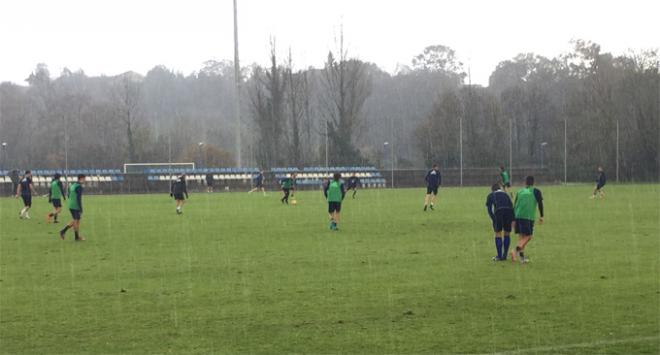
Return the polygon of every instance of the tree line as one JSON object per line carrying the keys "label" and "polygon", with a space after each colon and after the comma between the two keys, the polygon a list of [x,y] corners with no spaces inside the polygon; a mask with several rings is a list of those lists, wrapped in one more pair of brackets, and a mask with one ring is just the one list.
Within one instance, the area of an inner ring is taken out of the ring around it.
{"label": "tree line", "polygon": [[[511,163],[515,167],[544,165],[557,179],[563,178],[565,157],[568,179],[589,179],[596,165],[603,165],[612,177],[617,166],[622,180],[651,180],[660,177],[660,81],[658,52],[649,50],[615,55],[603,52],[598,44],[586,41],[574,41],[572,51],[550,58],[528,53],[501,62],[492,73],[487,87],[472,84],[464,64],[459,61],[454,50],[442,45],[429,46],[392,74],[349,54],[341,41],[337,50],[330,52],[321,68],[297,68],[290,52],[281,58],[274,40],[265,54],[270,64],[242,67],[240,93],[244,164],[268,169],[276,166],[375,165],[404,169],[421,168],[436,162],[443,167],[492,167]],[[236,147],[234,102],[235,98],[233,62],[208,60],[198,71],[185,75],[158,65],[144,75],[130,72],[115,76],[88,76],[82,71],[63,70],[55,79],[46,64],[39,64],[22,85],[7,82],[0,84],[0,140],[7,143],[0,158],[1,168],[118,168],[129,162],[194,162],[202,166],[233,166]]]}

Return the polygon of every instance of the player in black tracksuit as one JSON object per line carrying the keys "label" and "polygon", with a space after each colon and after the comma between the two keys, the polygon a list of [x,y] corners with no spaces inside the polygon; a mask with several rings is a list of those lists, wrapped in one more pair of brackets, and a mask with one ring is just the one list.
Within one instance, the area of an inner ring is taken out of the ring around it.
{"label": "player in black tracksuit", "polygon": [[213,192],[214,179],[214,175],[210,173],[205,176],[205,177],[207,188],[207,192],[209,193]]}
{"label": "player in black tracksuit", "polygon": [[441,176],[438,165],[434,164],[431,170],[427,174],[425,178],[427,185],[427,190],[425,198],[424,207],[425,212],[429,206],[432,211],[434,208],[434,204],[437,197],[438,191],[441,184]]}
{"label": "player in black tracksuit", "polygon": [[353,190],[352,198],[355,199],[360,180],[354,173],[348,180],[347,183],[347,187],[346,192]]}
{"label": "player in black tracksuit", "polygon": [[602,189],[606,184],[606,176],[602,167],[600,165],[598,168],[598,174],[596,184],[596,186],[593,192],[593,194],[591,198],[594,199],[597,197],[604,198],[604,193]]}
{"label": "player in black tracksuit", "polygon": [[36,193],[33,186],[32,178],[32,174],[30,170],[27,170],[24,176],[20,181],[16,190],[16,198],[21,197],[23,201],[24,205],[19,214],[19,219],[30,219],[29,213],[32,203],[32,195]]}
{"label": "player in black tracksuit", "polygon": [[261,190],[264,196],[266,196],[266,194],[264,186],[264,171],[259,171],[259,172],[253,179],[253,188],[247,193],[252,193],[256,191]]}
{"label": "player in black tracksuit", "polygon": [[185,174],[182,174],[177,180],[173,182],[171,187],[170,196],[175,198],[176,204],[176,213],[180,215],[182,212],[182,208],[185,202],[185,199],[189,198],[187,190],[186,179]]}

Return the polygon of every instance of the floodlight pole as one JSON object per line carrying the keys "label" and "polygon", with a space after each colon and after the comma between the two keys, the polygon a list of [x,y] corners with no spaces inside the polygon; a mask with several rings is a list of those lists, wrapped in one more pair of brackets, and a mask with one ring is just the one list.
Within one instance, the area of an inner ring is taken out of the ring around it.
{"label": "floodlight pole", "polygon": [[0,154],[2,154],[2,158],[0,161],[1,164],[0,169],[1,170],[5,169],[6,153],[7,142],[2,142],[1,145],[1,149]]}
{"label": "floodlight pole", "polygon": [[567,184],[567,116],[565,116],[564,119],[564,184]]}
{"label": "floodlight pole", "polygon": [[64,144],[65,164],[65,169],[64,174],[66,178],[67,182],[68,182],[69,167],[68,164],[68,147],[69,143],[68,124],[68,115],[64,117],[65,122],[64,133]]}
{"label": "floodlight pole", "polygon": [[540,144],[541,150],[540,148],[541,160],[541,169],[544,169],[544,149],[548,144],[547,142],[543,142]]}
{"label": "floodlight pole", "polygon": [[[0,166],[0,170],[4,169],[5,162],[4,160],[5,155],[5,151],[7,144],[7,143],[3,141],[1,144],[1,148],[0,155],[1,153]],[[2,95],[0,95],[0,127],[2,123]]]}
{"label": "floodlight pole", "polygon": [[236,124],[236,163],[238,167],[242,167],[242,149],[241,124],[240,101],[241,79],[239,57],[238,32],[237,0],[233,0],[234,35],[234,55],[235,77],[235,96],[234,105]]}
{"label": "floodlight pole", "polygon": [[620,134],[619,125],[619,121],[617,118],[616,125],[616,182],[619,183],[619,158],[620,154],[619,147],[619,136],[620,138],[619,132]]}
{"label": "floodlight pole", "polygon": [[463,184],[463,126],[463,121],[462,114],[459,118],[459,138],[460,170],[460,185],[462,188]]}
{"label": "floodlight pole", "polygon": [[199,157],[199,162],[200,168],[204,167],[205,166],[203,154],[203,150],[204,142],[200,142],[198,143]]}
{"label": "floodlight pole", "polygon": [[391,147],[390,145],[391,151],[391,160],[392,158],[391,165],[391,188],[394,189],[394,173],[395,167],[394,146],[394,132],[393,128],[394,124],[393,123],[394,121],[393,116],[390,116],[391,139]]}
{"label": "floodlight pole", "polygon": [[[460,166],[460,186],[463,187],[463,117],[467,111],[466,106],[464,101],[463,104],[463,111],[459,118],[459,144]],[[471,96],[472,91],[471,82],[471,69],[468,65],[468,98],[470,101],[468,104],[471,104]]]}
{"label": "floodlight pole", "polygon": [[170,180],[172,176],[172,159],[171,140],[171,136],[172,134],[171,129],[168,135],[168,172]]}
{"label": "floodlight pole", "polygon": [[329,123],[327,120],[325,123],[325,163],[326,171],[328,170],[329,164],[329,155],[328,151],[329,145],[329,141],[328,134],[329,136],[328,127]]}
{"label": "floodlight pole", "polygon": [[513,136],[512,138],[513,130],[513,121],[512,117],[510,117],[509,122],[509,172],[510,176],[509,177],[511,181],[513,174],[512,166],[513,162],[512,156],[513,138]]}

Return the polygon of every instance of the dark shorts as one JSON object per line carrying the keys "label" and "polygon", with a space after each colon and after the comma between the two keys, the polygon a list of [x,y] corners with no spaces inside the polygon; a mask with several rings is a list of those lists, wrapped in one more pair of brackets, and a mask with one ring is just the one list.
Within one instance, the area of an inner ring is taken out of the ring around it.
{"label": "dark shorts", "polygon": [[22,193],[21,197],[23,201],[25,207],[31,207],[32,203],[32,195],[23,195]]}
{"label": "dark shorts", "polygon": [[53,207],[57,208],[61,208],[62,206],[61,200],[59,199],[52,199],[51,202],[53,206]]}
{"label": "dark shorts", "polygon": [[516,234],[533,236],[534,221],[529,220],[525,219],[515,219],[515,232]]}
{"label": "dark shorts", "polygon": [[329,202],[328,205],[329,205],[328,210],[329,213],[337,212],[338,214],[341,210],[341,202]]}
{"label": "dark shorts", "polygon": [[173,197],[178,201],[185,200],[183,194],[174,194]]}
{"label": "dark shorts", "polygon": [[598,190],[602,189],[605,185],[606,184],[602,184],[598,183],[596,187],[597,191]]}
{"label": "dark shorts", "polygon": [[73,219],[77,221],[82,219],[81,218],[82,212],[79,210],[70,209],[71,214]]}
{"label": "dark shorts", "polygon": [[348,185],[347,190],[347,191],[349,190],[353,190],[357,189],[357,185]]}
{"label": "dark shorts", "polygon": [[438,191],[439,187],[437,187],[427,186],[427,194],[431,194],[436,195],[438,194]]}
{"label": "dark shorts", "polygon": [[213,180],[207,180],[206,182],[208,187],[212,187],[213,185]]}
{"label": "dark shorts", "polygon": [[494,231],[499,232],[503,231],[506,232],[511,232],[512,228],[512,223],[514,219],[514,214],[512,209],[500,209],[495,212]]}
{"label": "dark shorts", "polygon": [[263,183],[256,183],[255,186],[255,188],[261,188],[263,187]]}
{"label": "dark shorts", "polygon": [[511,186],[510,182],[507,182],[503,184],[504,187],[508,188],[512,187]]}
{"label": "dark shorts", "polygon": [[288,195],[291,191],[293,189],[287,188],[282,188],[282,191],[286,194]]}

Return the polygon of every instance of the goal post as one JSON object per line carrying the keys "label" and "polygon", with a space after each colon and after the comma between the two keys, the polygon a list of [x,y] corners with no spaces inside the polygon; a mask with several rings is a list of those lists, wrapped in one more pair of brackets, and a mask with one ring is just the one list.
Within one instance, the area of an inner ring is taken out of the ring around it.
{"label": "goal post", "polygon": [[146,174],[150,170],[154,170],[158,169],[164,173],[172,173],[177,172],[183,170],[195,170],[195,163],[191,162],[189,163],[124,163],[124,174]]}

